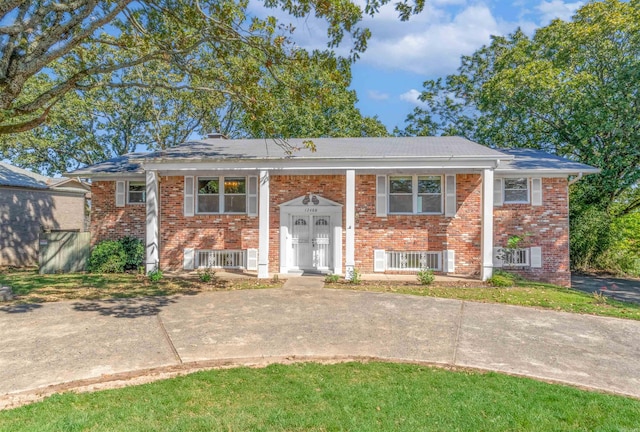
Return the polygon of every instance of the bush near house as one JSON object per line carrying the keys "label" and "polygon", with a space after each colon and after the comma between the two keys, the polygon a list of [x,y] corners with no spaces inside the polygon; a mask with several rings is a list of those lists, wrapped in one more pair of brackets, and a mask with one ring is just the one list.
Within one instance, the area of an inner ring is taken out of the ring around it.
{"label": "bush near house", "polygon": [[141,240],[131,237],[124,237],[116,241],[114,240],[106,240],[99,243],[93,248],[89,261],[89,271],[93,273],[121,273],[127,270],[136,270],[143,265],[144,255],[144,246]]}

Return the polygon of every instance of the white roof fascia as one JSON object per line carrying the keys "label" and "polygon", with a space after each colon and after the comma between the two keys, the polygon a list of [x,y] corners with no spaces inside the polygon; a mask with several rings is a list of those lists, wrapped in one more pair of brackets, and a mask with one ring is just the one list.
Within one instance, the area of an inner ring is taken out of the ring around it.
{"label": "white roof fascia", "polygon": [[441,169],[495,169],[499,161],[495,158],[449,158],[409,159],[400,159],[388,158],[376,160],[348,159],[331,160],[323,159],[314,160],[306,159],[257,160],[227,160],[209,161],[185,160],[165,162],[148,161],[143,163],[143,168],[147,170],[170,171],[224,170],[272,170],[276,171],[311,170],[321,170],[360,169],[373,170],[404,169],[426,168]]}
{"label": "white roof fascia", "polygon": [[511,177],[534,176],[550,178],[553,177],[566,177],[570,175],[577,175],[581,173],[586,174],[592,174],[599,173],[601,169],[580,169],[578,170],[574,169],[570,170],[546,169],[531,169],[527,170],[509,169],[495,169],[495,177]]}
{"label": "white roof fascia", "polygon": [[82,178],[92,179],[92,182],[99,181],[115,181],[119,180],[128,181],[146,181],[146,178],[144,172],[138,172],[134,173],[101,173],[82,175]]}

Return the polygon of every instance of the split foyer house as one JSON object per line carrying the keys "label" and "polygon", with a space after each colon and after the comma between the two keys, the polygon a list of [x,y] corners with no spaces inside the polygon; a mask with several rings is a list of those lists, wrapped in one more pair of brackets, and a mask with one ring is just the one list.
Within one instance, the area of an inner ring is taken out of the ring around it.
{"label": "split foyer house", "polygon": [[[215,135],[163,151],[125,155],[70,173],[92,179],[92,242],[134,235],[146,241],[146,269],[192,269],[204,266],[242,268],[256,271],[261,279],[277,273],[308,271],[328,272],[349,277],[352,271],[398,273],[430,268],[441,274],[474,275],[486,280],[496,267],[510,268],[530,278],[570,285],[569,253],[568,178],[599,171],[595,168],[535,150],[525,149],[495,150],[458,137],[315,138],[316,152],[305,148],[303,139],[289,140],[289,145],[299,150],[289,152],[271,140],[255,139],[228,140]],[[506,255],[502,252],[510,236],[522,237],[517,249]]]}

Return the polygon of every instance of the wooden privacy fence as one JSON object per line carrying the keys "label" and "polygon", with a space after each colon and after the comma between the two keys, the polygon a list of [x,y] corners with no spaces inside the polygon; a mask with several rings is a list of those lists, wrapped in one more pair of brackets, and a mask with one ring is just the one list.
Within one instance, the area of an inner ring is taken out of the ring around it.
{"label": "wooden privacy fence", "polygon": [[85,271],[90,253],[90,244],[91,236],[90,232],[52,232],[48,233],[40,233],[39,238],[39,274],[62,273]]}

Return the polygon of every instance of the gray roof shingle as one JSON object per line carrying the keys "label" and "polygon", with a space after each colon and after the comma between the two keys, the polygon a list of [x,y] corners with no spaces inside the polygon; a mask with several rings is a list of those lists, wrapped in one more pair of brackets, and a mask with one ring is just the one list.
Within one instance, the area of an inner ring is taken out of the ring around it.
{"label": "gray roof shingle", "polygon": [[[289,154],[283,147],[276,144],[273,140],[257,139],[239,139],[235,140],[211,139],[187,142],[179,146],[146,155],[150,159],[200,159],[204,158],[247,159],[278,159],[282,158],[299,159],[340,159],[363,158],[400,158],[423,157],[427,158],[448,157],[475,157],[498,158],[502,155],[496,151],[460,137],[376,137],[374,138],[332,138],[294,139],[287,140],[288,145],[295,150]],[[313,152],[305,147],[305,141],[313,141],[317,151]]]}
{"label": "gray roof shingle", "polygon": [[[271,139],[207,139],[187,142],[169,149],[147,153],[132,153],[68,173],[74,176],[128,173],[126,174],[143,173],[141,164],[146,161],[161,162],[171,161],[242,160],[263,160],[286,159],[290,160],[321,159],[347,159],[442,158],[495,159],[505,158],[502,153],[460,137],[386,137],[382,138],[330,138],[294,139],[287,140],[287,148],[279,145]],[[304,146],[306,141],[313,141],[317,151],[313,152]],[[286,152],[288,148],[293,148],[293,152]]]}
{"label": "gray roof shingle", "polygon": [[500,165],[495,171],[501,173],[515,171],[563,171],[574,173],[596,173],[600,171],[599,169],[588,165],[577,162],[539,150],[522,148],[520,149],[500,149],[501,152],[514,157],[514,159],[501,161]]}
{"label": "gray roof shingle", "polygon": [[54,183],[54,179],[2,162],[0,162],[0,186],[8,186],[41,189],[47,189],[50,185]]}
{"label": "gray roof shingle", "polygon": [[427,160],[443,158],[473,160],[499,160],[500,164],[496,172],[509,172],[516,170],[535,170],[560,172],[570,174],[579,172],[590,173],[599,171],[595,168],[537,150],[523,149],[492,149],[461,137],[393,137],[371,138],[312,138],[317,151],[313,152],[305,147],[305,139],[287,139],[287,145],[295,151],[290,152],[270,139],[207,139],[191,141],[169,149],[146,153],[133,153],[110,159],[104,162],[74,171],[67,175],[80,176],[93,176],[127,174],[144,174],[142,163],[147,162],[161,163],[170,162],[197,162],[221,160],[251,161],[284,159],[291,160],[360,160],[419,159]]}
{"label": "gray roof shingle", "polygon": [[53,190],[66,192],[70,192],[76,194],[84,194],[90,191],[89,185],[83,182],[79,182],[69,185],[69,179],[65,178],[52,178],[2,162],[0,162],[0,186],[24,188],[44,190]]}

